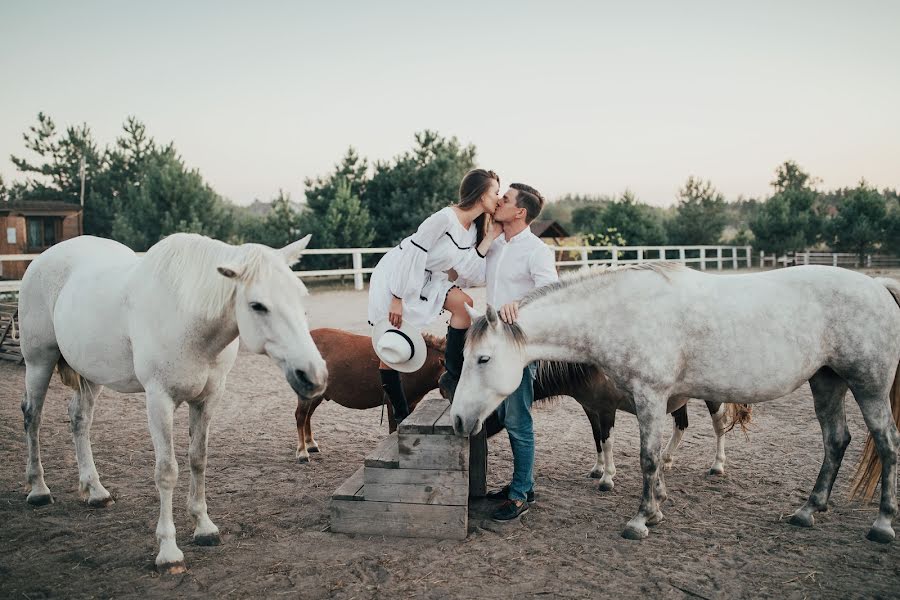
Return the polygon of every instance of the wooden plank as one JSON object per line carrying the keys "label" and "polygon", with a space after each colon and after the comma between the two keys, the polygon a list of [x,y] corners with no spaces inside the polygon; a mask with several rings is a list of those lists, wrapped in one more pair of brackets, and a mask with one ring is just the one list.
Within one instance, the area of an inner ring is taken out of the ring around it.
{"label": "wooden plank", "polygon": [[454,435],[451,416],[451,408],[449,403],[448,403],[445,411],[438,419],[435,423],[433,433],[445,435]]}
{"label": "wooden plank", "polygon": [[364,501],[363,493],[364,481],[364,467],[360,467],[356,472],[339,486],[332,495],[332,499],[348,501]]}
{"label": "wooden plank", "polygon": [[423,433],[428,434],[433,433],[435,423],[447,409],[449,403],[439,396],[434,396],[428,395],[417,406],[413,413],[402,422],[399,427],[400,433]]}
{"label": "wooden plank", "polygon": [[365,459],[364,466],[379,468],[399,468],[398,443],[398,437],[396,431],[381,441],[377,447]]}
{"label": "wooden plank", "polygon": [[467,471],[469,466],[469,443],[467,438],[453,435],[417,434],[402,434],[398,435],[399,465],[400,469],[434,469]]}
{"label": "wooden plank", "polygon": [[478,498],[483,497],[487,494],[487,439],[485,430],[482,428],[480,433],[469,438],[469,487],[468,492],[470,497],[474,497]]}
{"label": "wooden plank", "polygon": [[384,502],[332,500],[330,505],[331,531],[341,533],[462,540],[467,536],[468,512],[467,506],[448,506]]}
{"label": "wooden plank", "polygon": [[468,499],[468,478],[465,471],[430,470],[422,469],[388,469],[366,468],[364,476],[365,492],[365,500],[370,501],[466,506]]}

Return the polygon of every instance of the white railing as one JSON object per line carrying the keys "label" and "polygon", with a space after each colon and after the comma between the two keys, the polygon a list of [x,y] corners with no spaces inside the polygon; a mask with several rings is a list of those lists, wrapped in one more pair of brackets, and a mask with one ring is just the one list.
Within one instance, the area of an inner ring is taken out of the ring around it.
{"label": "white railing", "polygon": [[774,254],[770,255],[760,252],[760,266],[784,267],[798,265],[824,265],[849,268],[879,268],[900,267],[900,257],[881,255],[866,255],[861,259],[857,253],[839,253],[804,251],[778,257]]}
{"label": "white railing", "polygon": [[[563,246],[549,245],[557,254],[557,266],[563,268],[587,268],[597,265],[621,265],[660,261],[678,262],[689,265],[697,265],[702,271],[713,265],[718,270],[728,267],[735,269],[742,267],[751,268],[752,252],[750,246]],[[353,275],[356,290],[364,290],[364,276],[371,273],[375,268],[362,266],[362,255],[367,254],[384,254],[392,248],[354,248],[350,249],[314,249],[303,251],[303,255],[351,255],[352,268],[297,271],[297,275],[304,278],[315,277],[332,277]],[[30,261],[37,258],[38,254],[16,255],[0,255],[0,274],[3,262]],[[21,282],[16,280],[0,281],[0,293],[18,291]],[[607,258],[590,258],[591,253],[605,253]],[[568,259],[566,255],[576,255],[575,259]]]}

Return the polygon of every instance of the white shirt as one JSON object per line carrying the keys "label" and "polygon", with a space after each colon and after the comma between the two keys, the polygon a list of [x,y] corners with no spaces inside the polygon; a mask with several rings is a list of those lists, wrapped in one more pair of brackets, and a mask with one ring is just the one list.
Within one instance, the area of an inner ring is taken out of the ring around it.
{"label": "white shirt", "polygon": [[527,227],[507,241],[504,233],[497,238],[490,247],[486,256],[485,272],[487,287],[487,302],[496,309],[510,302],[517,302],[534,289],[559,280],[555,264],[555,256],[553,250],[530,231]]}

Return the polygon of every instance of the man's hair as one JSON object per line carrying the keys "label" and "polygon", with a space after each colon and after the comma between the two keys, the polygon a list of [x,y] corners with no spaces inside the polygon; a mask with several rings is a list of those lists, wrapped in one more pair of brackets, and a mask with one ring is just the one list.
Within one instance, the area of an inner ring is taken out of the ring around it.
{"label": "man's hair", "polygon": [[538,190],[526,184],[518,183],[511,183],[510,188],[517,190],[516,203],[517,208],[526,208],[526,223],[529,224],[538,217],[543,207],[545,200]]}

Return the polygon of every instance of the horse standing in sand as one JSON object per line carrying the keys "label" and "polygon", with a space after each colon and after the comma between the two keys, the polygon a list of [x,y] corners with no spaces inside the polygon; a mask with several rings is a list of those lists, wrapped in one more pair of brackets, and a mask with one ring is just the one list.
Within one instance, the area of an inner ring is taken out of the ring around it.
{"label": "horse standing in sand", "polygon": [[479,431],[488,415],[518,385],[524,365],[537,359],[584,362],[598,365],[633,401],[639,424],[643,491],[638,513],[628,523],[622,535],[635,540],[648,536],[648,528],[664,518],[658,506],[667,497],[660,465],[661,438],[667,403],[677,395],[738,403],[754,403],[779,398],[809,381],[826,451],[822,466],[808,501],[789,518],[797,526],[813,526],[815,512],[824,511],[849,440],[843,401],[849,387],[862,413],[875,451],[857,470],[856,490],[873,490],[880,471],[881,495],[879,515],[867,535],[870,540],[887,543],[896,537],[891,524],[896,513],[897,455],[900,431],[900,282],[832,267],[800,267],[747,275],[709,275],[676,265],[652,263],[644,266],[592,271],[534,291],[521,302],[517,324],[506,325],[490,306],[485,316],[474,313],[465,351],[466,360],[451,412],[456,434],[467,435]]}
{"label": "horse standing in sand", "polygon": [[251,352],[267,354],[279,364],[292,388],[303,397],[321,395],[327,379],[326,366],[310,336],[302,305],[307,289],[288,267],[297,261],[310,236],[279,250],[256,244],[233,246],[194,234],[175,234],[156,244],[141,258],[127,247],[111,240],[82,236],[56,245],[41,254],[26,271],[20,293],[21,346],[26,366],[26,392],[22,404],[26,434],[28,502],[36,506],[52,502],[40,459],[39,432],[43,402],[55,367],[65,384],[76,389],[68,408],[79,470],[79,488],[90,506],[106,506],[113,498],[100,482],[93,458],[89,436],[96,398],[104,386],[123,393],[145,392],[149,425],[156,455],[155,479],[160,496],[160,512],[156,535],[160,546],[155,565],[162,571],[181,572],[185,570],[183,553],[176,544],[171,502],[178,475],[172,436],[174,410],[184,401],[190,406],[190,469],[189,510],[195,524],[194,542],[201,545],[219,544],[219,530],[208,517],[205,493],[205,473],[208,429],[212,411],[222,398],[226,376],[236,360],[239,337]]}
{"label": "horse standing in sand", "polygon": [[[379,360],[373,349],[371,337],[331,328],[312,329],[311,334],[328,367],[329,381],[324,396],[313,398],[298,397],[295,417],[298,439],[296,458],[299,463],[309,463],[310,454],[321,451],[313,435],[311,420],[314,412],[323,400],[330,400],[350,409],[369,409],[387,405],[390,432],[396,430],[391,403],[385,401],[380,381],[376,375]],[[540,369],[541,376],[535,383],[535,402],[563,396],[570,396],[580,403],[589,420],[598,457],[588,476],[600,479],[598,487],[602,491],[613,490],[616,471],[613,455],[613,431],[617,409],[635,414],[630,399],[616,388],[612,381],[596,368],[589,365],[562,363],[548,363]],[[401,379],[411,412],[428,392],[438,387],[438,378],[444,370],[443,359],[446,340],[424,333],[427,357],[420,370],[404,375]],[[716,436],[716,455],[709,474],[723,475],[725,467],[724,434],[728,431],[727,420],[742,424],[749,419],[749,415],[736,409],[738,405],[707,402]],[[674,419],[673,433],[663,455],[664,468],[670,469],[688,423],[686,399],[678,399],[670,406]],[[504,429],[493,413],[485,423],[486,435],[491,437]]]}

